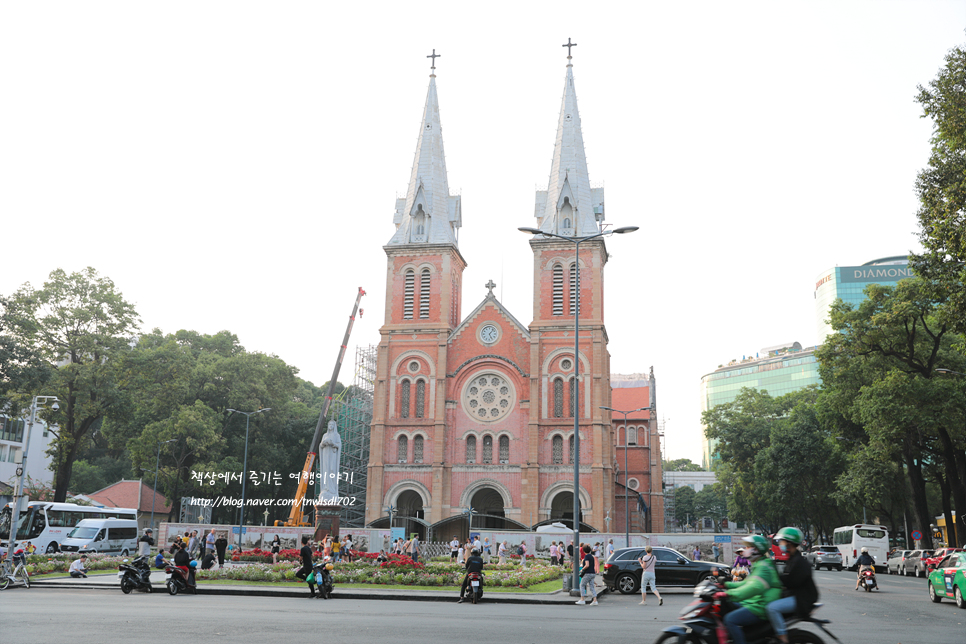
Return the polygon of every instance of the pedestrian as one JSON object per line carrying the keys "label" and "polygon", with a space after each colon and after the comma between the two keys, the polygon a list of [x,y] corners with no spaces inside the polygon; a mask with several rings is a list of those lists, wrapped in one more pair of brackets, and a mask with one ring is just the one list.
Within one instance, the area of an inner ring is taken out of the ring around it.
{"label": "pedestrian", "polygon": [[646,605],[646,591],[649,584],[652,591],[659,601],[659,605],[663,605],[663,599],[657,590],[656,583],[656,575],[655,571],[656,565],[656,557],[652,552],[652,548],[649,544],[645,549],[646,554],[640,557],[638,560],[642,567],[642,574],[641,587],[642,599],[639,605]]}
{"label": "pedestrian", "polygon": [[715,562],[719,562],[720,551],[718,546],[715,542],[712,547],[712,552],[714,559]]}
{"label": "pedestrian", "polygon": [[225,555],[228,544],[226,535],[223,531],[215,542],[215,547],[219,564],[219,568],[223,568],[225,563]]}
{"label": "pedestrian", "polygon": [[609,561],[615,550],[613,539],[609,539],[606,549],[606,556],[605,561]]}
{"label": "pedestrian", "polygon": [[450,545],[451,555],[451,559],[456,559],[458,555],[458,552],[460,544],[455,534],[449,545]]}
{"label": "pedestrian", "polygon": [[87,560],[87,555],[81,555],[80,558],[72,562],[69,568],[69,573],[72,578],[87,578],[87,573],[88,571],[85,565]]}
{"label": "pedestrian", "polygon": [[155,544],[153,537],[153,530],[150,528],[146,528],[143,535],[138,540],[138,552],[139,556],[145,556],[149,555],[151,547]]}
{"label": "pedestrian", "polygon": [[517,554],[520,555],[521,561],[521,567],[525,567],[526,565],[527,548],[525,542],[521,542],[518,547]]}
{"label": "pedestrian", "polygon": [[202,570],[207,570],[212,569],[216,560],[216,556],[213,549],[207,551],[202,560],[201,567]]}
{"label": "pedestrian", "polygon": [[273,564],[277,564],[277,558],[280,551],[280,538],[276,533],[271,543],[271,549]]}
{"label": "pedestrian", "polygon": [[574,548],[573,539],[571,539],[567,547],[568,562],[573,563],[574,559]]}
{"label": "pedestrian", "polygon": [[212,553],[216,553],[215,545],[216,539],[215,528],[211,528],[209,532],[205,538],[205,546],[207,550]]}
{"label": "pedestrian", "polygon": [[165,550],[161,548],[155,558],[155,563],[154,561],[155,568],[159,569],[163,569],[166,567],[164,558]]}
{"label": "pedestrian", "polygon": [[693,555],[693,560],[696,561],[700,561],[701,557],[701,552],[699,546],[696,545],[694,548],[692,555]]}
{"label": "pedestrian", "polygon": [[472,549],[477,550],[478,554],[483,552],[482,551],[482,544],[478,535],[473,540],[473,545]]}
{"label": "pedestrian", "polygon": [[326,536],[324,540],[323,549],[323,556],[326,558],[330,558],[332,554],[332,540],[331,536]]}
{"label": "pedestrian", "polygon": [[595,574],[599,574],[599,564],[600,546],[602,545],[599,541],[593,549],[593,553],[595,565],[594,570]]}
{"label": "pedestrian", "polygon": [[499,544],[498,549],[498,564],[503,566],[506,562],[507,541],[505,540]]}
{"label": "pedestrian", "polygon": [[462,544],[458,544],[457,549],[457,565],[464,565],[464,547]]}
{"label": "pedestrian", "polygon": [[334,535],[332,541],[331,545],[332,557],[335,562],[341,561],[341,543],[339,539],[338,535]]}
{"label": "pedestrian", "polygon": [[312,550],[309,544],[309,535],[302,535],[301,540],[302,546],[300,553],[302,566],[296,573],[296,577],[307,582],[310,590],[310,598],[314,598],[316,594],[314,583],[308,582],[307,577],[312,571],[313,567],[312,554]]}
{"label": "pedestrian", "polygon": [[557,546],[555,541],[552,541],[549,549],[551,565],[556,565],[557,561]]}
{"label": "pedestrian", "polygon": [[188,543],[187,551],[190,558],[194,559],[198,549],[199,545],[199,541],[197,537],[197,529],[191,532]]}
{"label": "pedestrian", "polygon": [[488,537],[485,537],[483,543],[483,555],[484,563],[489,565],[491,556],[491,545]]}
{"label": "pedestrian", "polygon": [[344,559],[345,557],[346,562],[351,563],[352,559],[352,554],[353,542],[350,534],[345,536],[342,547],[342,552]]}
{"label": "pedestrian", "polygon": [[587,604],[586,598],[591,596],[593,600],[589,605],[598,606],[596,588],[595,583],[596,579],[596,575],[594,567],[594,560],[590,546],[585,544],[581,550],[583,556],[582,561],[582,566],[580,572],[580,586],[581,596],[580,600],[574,603],[581,605]]}
{"label": "pedestrian", "polygon": [[409,553],[411,558],[414,563],[418,563],[419,545],[418,535],[413,534],[411,541],[410,540]]}

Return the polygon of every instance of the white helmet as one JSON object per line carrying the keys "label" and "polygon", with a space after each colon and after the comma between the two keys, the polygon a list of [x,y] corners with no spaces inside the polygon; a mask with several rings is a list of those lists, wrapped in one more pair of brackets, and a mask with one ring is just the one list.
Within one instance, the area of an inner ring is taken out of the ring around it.
{"label": "white helmet", "polygon": [[868,553],[868,548],[866,547],[862,547],[861,550],[862,553]]}

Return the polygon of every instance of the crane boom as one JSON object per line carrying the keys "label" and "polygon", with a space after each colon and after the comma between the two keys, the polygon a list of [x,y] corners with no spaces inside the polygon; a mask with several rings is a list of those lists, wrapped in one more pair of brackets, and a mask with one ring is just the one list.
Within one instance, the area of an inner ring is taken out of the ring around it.
{"label": "crane boom", "polygon": [[287,526],[291,527],[313,525],[304,520],[302,508],[308,485],[308,480],[312,473],[317,455],[318,446],[324,432],[325,420],[331,405],[335,385],[337,381],[357,312],[361,318],[363,312],[359,307],[362,298],[366,293],[360,286],[357,295],[329,384],[314,434],[304,464],[288,520],[275,522],[275,526]]}

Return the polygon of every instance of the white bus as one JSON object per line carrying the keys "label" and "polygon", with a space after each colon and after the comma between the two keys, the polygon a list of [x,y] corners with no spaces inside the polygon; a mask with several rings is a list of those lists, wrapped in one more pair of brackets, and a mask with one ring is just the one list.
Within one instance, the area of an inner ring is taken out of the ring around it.
{"label": "white bus", "polygon": [[[137,513],[136,509],[120,508],[105,508],[64,503],[35,501],[29,503],[26,511],[20,513],[18,522],[17,541],[20,545],[29,540],[38,553],[49,553],[58,552],[60,544],[82,519],[100,519],[113,518],[137,520]],[[9,542],[13,503],[9,503],[0,513],[0,547],[5,551]]]}
{"label": "white bus", "polygon": [[889,545],[889,536],[887,528],[881,525],[857,524],[855,525],[836,528],[833,533],[833,543],[842,554],[843,566],[850,569],[854,569],[856,560],[859,556],[863,547],[867,548],[869,553],[875,561],[876,571],[884,571],[887,564]]}

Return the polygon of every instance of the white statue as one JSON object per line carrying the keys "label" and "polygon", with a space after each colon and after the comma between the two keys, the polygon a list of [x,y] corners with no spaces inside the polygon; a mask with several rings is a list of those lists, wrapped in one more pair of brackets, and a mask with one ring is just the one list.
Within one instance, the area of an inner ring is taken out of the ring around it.
{"label": "white statue", "polygon": [[339,495],[339,473],[341,450],[341,438],[335,421],[329,421],[327,431],[320,443],[320,472],[322,477],[320,488],[320,503],[337,504]]}

